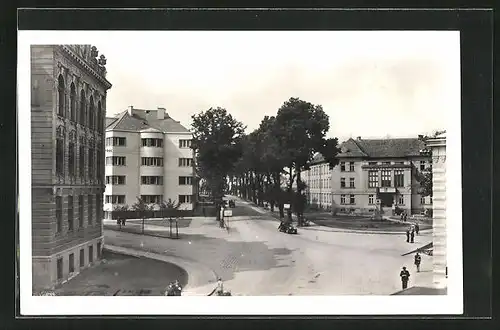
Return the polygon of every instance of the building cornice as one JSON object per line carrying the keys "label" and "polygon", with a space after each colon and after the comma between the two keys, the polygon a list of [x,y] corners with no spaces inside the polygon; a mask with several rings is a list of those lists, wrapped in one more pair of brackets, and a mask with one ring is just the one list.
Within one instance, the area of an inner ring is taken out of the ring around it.
{"label": "building cornice", "polygon": [[106,89],[111,89],[112,85],[107,79],[95,70],[85,61],[66,45],[62,45],[61,48],[64,52],[70,56],[77,64],[88,72],[106,87]]}

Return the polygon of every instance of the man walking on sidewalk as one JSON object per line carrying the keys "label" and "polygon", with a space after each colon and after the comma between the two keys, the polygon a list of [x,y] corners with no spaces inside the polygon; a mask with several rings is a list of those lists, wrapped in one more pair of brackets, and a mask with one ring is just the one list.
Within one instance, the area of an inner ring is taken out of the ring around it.
{"label": "man walking on sidewalk", "polygon": [[406,231],[406,242],[409,242],[410,236],[410,231],[409,227]]}
{"label": "man walking on sidewalk", "polygon": [[407,267],[402,267],[402,272],[401,270],[400,275],[402,283],[402,288],[403,290],[407,288],[408,283],[410,275],[409,271],[405,268]]}
{"label": "man walking on sidewalk", "polygon": [[420,272],[421,257],[417,251],[416,254],[414,258],[414,264],[416,265],[417,271],[418,272]]}

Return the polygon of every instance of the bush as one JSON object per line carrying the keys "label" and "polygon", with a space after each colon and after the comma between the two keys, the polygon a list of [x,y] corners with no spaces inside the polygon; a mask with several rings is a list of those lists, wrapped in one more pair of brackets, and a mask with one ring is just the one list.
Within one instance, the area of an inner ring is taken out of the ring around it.
{"label": "bush", "polygon": [[400,214],[404,212],[405,211],[397,206],[395,208],[395,215],[399,215],[397,216],[402,215]]}

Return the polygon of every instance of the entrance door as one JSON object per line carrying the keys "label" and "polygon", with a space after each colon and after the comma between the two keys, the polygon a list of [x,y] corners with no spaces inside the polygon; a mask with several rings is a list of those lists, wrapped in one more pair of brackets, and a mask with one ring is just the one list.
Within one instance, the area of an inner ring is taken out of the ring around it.
{"label": "entrance door", "polygon": [[379,194],[379,198],[381,201],[381,206],[382,208],[387,207],[392,207],[393,201],[393,194],[384,193],[380,193],[382,194]]}

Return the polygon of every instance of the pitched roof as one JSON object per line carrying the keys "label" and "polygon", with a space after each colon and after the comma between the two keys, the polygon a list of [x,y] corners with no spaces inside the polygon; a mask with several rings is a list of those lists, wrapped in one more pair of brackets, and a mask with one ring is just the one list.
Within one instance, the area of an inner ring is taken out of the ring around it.
{"label": "pitched roof", "polygon": [[357,139],[355,140],[351,138],[342,144],[341,148],[343,152],[338,155],[338,157],[358,157],[381,158],[385,158],[394,157],[398,158],[402,157],[419,156],[422,149],[426,147],[423,141],[416,138],[403,138],[381,139]]}
{"label": "pitched roof", "polygon": [[318,164],[325,161],[325,159],[322,154],[318,152],[314,155],[312,160],[310,164],[312,165],[314,164]]}
{"label": "pitched roof", "polygon": [[105,126],[107,127],[117,120],[117,118],[115,117],[106,117],[106,119]]}
{"label": "pitched roof", "polygon": [[190,131],[180,124],[180,122],[176,121],[166,114],[164,119],[157,119],[157,114],[156,110],[142,110],[133,108],[133,115],[130,115],[127,110],[116,116],[119,118],[107,125],[107,130],[117,130],[138,131],[142,131],[147,129],[158,130],[167,133],[189,133]]}

